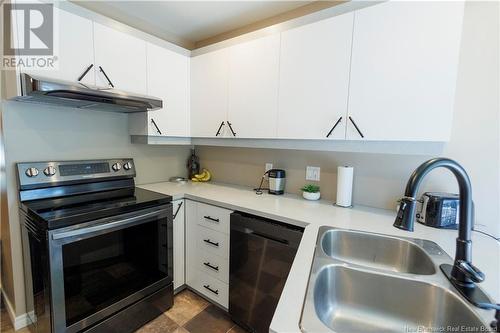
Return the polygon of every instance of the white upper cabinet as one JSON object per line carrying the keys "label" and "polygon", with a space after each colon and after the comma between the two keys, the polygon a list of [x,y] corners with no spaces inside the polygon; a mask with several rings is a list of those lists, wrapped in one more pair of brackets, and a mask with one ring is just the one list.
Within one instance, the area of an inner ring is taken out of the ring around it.
{"label": "white upper cabinet", "polygon": [[[147,90],[146,43],[145,41],[130,35],[94,22],[94,41],[96,76],[96,83],[100,86],[108,86],[109,83],[106,74],[116,89],[138,94],[147,95]],[[100,65],[104,72],[100,71]]]}
{"label": "white upper cabinet", "polygon": [[[464,1],[387,1],[319,21],[221,48],[210,46],[216,50],[192,57],[174,52],[126,33],[56,8],[55,19],[58,35],[55,41],[55,54],[58,58],[58,70],[22,70],[26,73],[74,82],[93,64],[81,82],[106,87],[110,82],[119,90],[161,98],[164,103],[163,109],[129,116],[129,131],[131,135],[147,136],[159,143],[169,141],[155,137],[182,138],[222,138],[405,141],[447,142],[451,134],[464,9]],[[21,16],[14,17],[14,35],[20,31]],[[17,34],[13,42],[20,44],[24,40]]]}
{"label": "white upper cabinet", "polygon": [[[57,69],[37,70],[23,69],[22,72],[33,75],[72,82],[77,82],[78,78],[84,73],[86,69],[94,63],[94,51],[92,29],[92,21],[73,14],[55,7],[54,8],[54,20],[60,28],[55,31],[59,33],[54,40],[54,54],[57,58]],[[94,71],[92,68],[80,82],[88,84],[95,84]],[[17,11],[22,16],[23,11]]]}
{"label": "white upper cabinet", "polygon": [[227,120],[228,98],[228,70],[229,50],[225,48],[219,50],[194,57],[191,58],[191,135],[194,137],[215,137],[220,127],[219,136],[224,136],[228,125],[221,126],[222,123],[226,124]]}
{"label": "white upper cabinet", "polygon": [[[236,45],[229,48],[229,76],[228,99],[228,120],[237,138],[276,138],[278,90],[280,37],[278,33],[268,36]],[[234,136],[230,127],[229,135]]]}
{"label": "white upper cabinet", "polygon": [[[349,101],[349,114],[367,140],[423,141],[446,141],[450,139],[463,13],[463,2],[431,1],[414,2],[394,1],[375,5],[355,12]],[[360,134],[350,122],[347,127],[347,140],[360,139]]]}
{"label": "white upper cabinet", "polygon": [[277,134],[278,138],[303,139],[344,139],[347,109],[349,82],[349,74],[353,21],[353,13],[348,13],[282,32],[281,39],[279,106]]}
{"label": "white upper cabinet", "polygon": [[163,108],[159,110],[149,111],[147,117],[147,121],[145,121],[146,116],[139,114],[130,114],[130,121],[131,134],[157,136],[189,137],[190,133],[189,87],[189,57],[147,42],[147,94],[151,96],[161,98],[163,102]]}

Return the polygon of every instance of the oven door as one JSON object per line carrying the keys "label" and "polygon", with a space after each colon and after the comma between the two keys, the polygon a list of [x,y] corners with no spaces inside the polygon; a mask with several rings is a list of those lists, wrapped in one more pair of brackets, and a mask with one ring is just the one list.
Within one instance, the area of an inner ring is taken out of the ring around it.
{"label": "oven door", "polygon": [[49,246],[52,312],[54,332],[77,332],[91,326],[164,287],[172,283],[172,205],[169,204],[60,229],[49,231]]}

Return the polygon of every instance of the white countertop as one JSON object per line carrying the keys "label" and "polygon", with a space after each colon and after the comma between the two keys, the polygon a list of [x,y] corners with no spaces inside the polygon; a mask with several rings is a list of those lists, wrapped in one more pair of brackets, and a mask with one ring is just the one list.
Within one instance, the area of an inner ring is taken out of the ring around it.
{"label": "white countertop", "polygon": [[[163,182],[138,186],[142,188],[173,196],[174,200],[183,198],[190,199],[252,214],[304,227],[305,231],[272,321],[270,331],[283,333],[300,332],[299,323],[311,265],[313,258],[318,230],[320,226],[326,225],[341,228],[374,232],[391,235],[432,240],[443,248],[450,256],[454,257],[457,231],[431,228],[415,223],[415,231],[411,233],[392,227],[397,212],[393,211],[357,206],[353,208],[339,208],[326,201],[307,201],[296,195],[277,196],[265,194],[257,195],[249,188],[229,185],[208,183],[189,183],[184,184]],[[500,242],[480,233],[473,232],[473,263],[485,273],[487,279],[480,285],[495,301],[500,302]]]}

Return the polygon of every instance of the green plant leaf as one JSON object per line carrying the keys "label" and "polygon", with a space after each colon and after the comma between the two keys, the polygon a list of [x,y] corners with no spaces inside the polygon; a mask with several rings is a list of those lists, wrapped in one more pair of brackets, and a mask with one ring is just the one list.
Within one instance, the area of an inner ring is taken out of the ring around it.
{"label": "green plant leaf", "polygon": [[316,193],[320,191],[320,187],[317,185],[311,184],[307,184],[302,187],[302,191],[310,193]]}

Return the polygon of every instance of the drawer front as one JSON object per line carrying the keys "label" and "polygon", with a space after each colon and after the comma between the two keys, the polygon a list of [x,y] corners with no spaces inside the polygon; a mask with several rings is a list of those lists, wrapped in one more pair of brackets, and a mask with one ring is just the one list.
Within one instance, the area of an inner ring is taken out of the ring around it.
{"label": "drawer front", "polygon": [[228,299],[229,289],[228,284],[224,283],[221,281],[208,275],[201,271],[198,271],[196,282],[194,288],[199,292],[208,298],[224,307],[224,308],[228,309]]}
{"label": "drawer front", "polygon": [[205,227],[225,234],[229,234],[230,230],[229,231],[230,219],[230,215],[232,211],[214,206],[201,203],[198,203],[197,213],[198,217],[198,224]]}
{"label": "drawer front", "polygon": [[207,253],[214,254],[225,259],[229,258],[229,236],[225,234],[200,226],[197,226],[197,249],[200,251],[197,253]]}
{"label": "drawer front", "polygon": [[202,274],[207,274],[225,283],[229,283],[229,260],[207,252],[205,252],[198,248],[197,261],[197,265],[198,270],[202,272]]}

